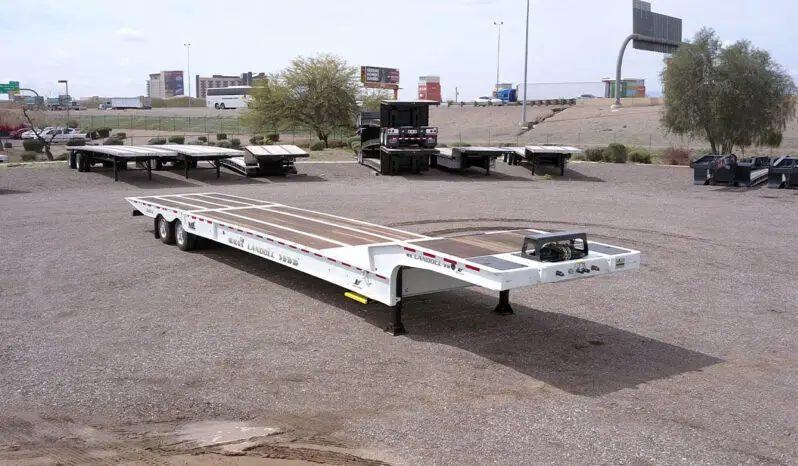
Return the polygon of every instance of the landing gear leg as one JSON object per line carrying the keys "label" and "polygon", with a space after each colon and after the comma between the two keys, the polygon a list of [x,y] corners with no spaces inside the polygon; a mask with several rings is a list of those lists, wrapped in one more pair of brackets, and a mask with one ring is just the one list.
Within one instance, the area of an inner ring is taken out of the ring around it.
{"label": "landing gear leg", "polygon": [[499,302],[495,308],[494,312],[501,315],[509,315],[514,313],[509,301],[509,290],[505,290],[499,292]]}
{"label": "landing gear leg", "polygon": [[402,335],[407,333],[402,322],[402,291],[403,287],[402,282],[402,268],[400,267],[397,273],[396,286],[396,295],[399,300],[393,307],[392,312],[392,319],[385,329],[386,332],[394,336]]}

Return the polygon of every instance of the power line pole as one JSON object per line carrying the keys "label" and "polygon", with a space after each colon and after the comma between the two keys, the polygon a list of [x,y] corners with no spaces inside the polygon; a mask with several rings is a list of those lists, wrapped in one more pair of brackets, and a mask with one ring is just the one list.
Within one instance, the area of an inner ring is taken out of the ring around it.
{"label": "power line pole", "polygon": [[190,62],[190,48],[191,44],[189,43],[185,43],[184,46],[186,47],[187,51],[187,70],[188,92],[188,104],[190,108],[191,106],[191,85]]}
{"label": "power line pole", "polygon": [[500,77],[499,73],[500,67],[500,53],[501,31],[501,26],[503,25],[503,21],[494,21],[494,25],[498,26],[498,32],[497,55],[497,61],[496,84],[496,88],[498,92],[498,90]]}
{"label": "power line pole", "polygon": [[527,0],[526,11],[526,26],[525,49],[524,72],[524,78],[523,82],[524,86],[523,94],[522,113],[522,126],[526,126],[527,119],[526,116],[527,91],[528,69],[528,54],[529,32],[529,18],[530,2],[531,1]]}

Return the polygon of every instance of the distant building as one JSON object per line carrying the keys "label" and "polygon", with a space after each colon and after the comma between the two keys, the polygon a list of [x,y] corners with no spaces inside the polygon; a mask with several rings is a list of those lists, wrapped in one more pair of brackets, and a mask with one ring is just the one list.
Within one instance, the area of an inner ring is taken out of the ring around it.
{"label": "distant building", "polygon": [[209,77],[203,77],[196,75],[195,80],[196,98],[206,98],[208,88],[222,88],[231,86],[252,85],[258,80],[265,77],[265,73],[260,73],[253,75],[253,72],[246,72],[239,75],[213,75]]}
{"label": "distant building", "polygon": [[[645,80],[637,78],[622,78],[620,82],[621,91],[620,93],[621,97],[646,97],[646,93]],[[605,84],[604,98],[615,98],[615,78],[605,78],[601,81]]]}
{"label": "distant building", "polygon": [[183,71],[160,71],[162,72],[150,74],[147,83],[147,96],[153,98],[170,98],[185,95],[184,88]]}

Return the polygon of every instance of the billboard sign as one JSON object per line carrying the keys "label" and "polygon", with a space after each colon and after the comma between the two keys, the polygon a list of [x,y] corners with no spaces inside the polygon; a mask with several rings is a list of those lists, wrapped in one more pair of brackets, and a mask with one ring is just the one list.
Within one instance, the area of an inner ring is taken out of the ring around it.
{"label": "billboard sign", "polygon": [[633,49],[672,54],[682,41],[682,19],[656,13],[651,11],[651,6],[649,2],[638,0],[633,0],[633,34],[640,36],[633,39]]}
{"label": "billboard sign", "polygon": [[391,68],[386,68],[367,66],[361,66],[361,82],[366,85],[376,85],[385,84],[398,85],[399,81],[399,70]]}
{"label": "billboard sign", "polygon": [[18,81],[10,81],[5,84],[0,84],[0,94],[19,94],[20,87]]}
{"label": "billboard sign", "polygon": [[165,89],[167,95],[178,96],[184,95],[183,71],[165,71],[164,74],[165,81],[164,85]]}

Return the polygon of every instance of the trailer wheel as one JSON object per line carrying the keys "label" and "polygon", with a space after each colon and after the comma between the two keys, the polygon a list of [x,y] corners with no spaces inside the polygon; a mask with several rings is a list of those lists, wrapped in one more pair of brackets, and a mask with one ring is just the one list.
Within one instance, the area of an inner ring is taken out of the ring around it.
{"label": "trailer wheel", "polygon": [[162,242],[170,245],[175,243],[175,227],[174,223],[167,221],[162,215],[158,220],[158,230],[159,236]]}
{"label": "trailer wheel", "polygon": [[68,165],[70,169],[76,169],[77,167],[77,158],[74,152],[75,151],[70,151],[68,157]]}
{"label": "trailer wheel", "polygon": [[174,230],[175,238],[178,248],[183,251],[188,251],[194,249],[196,244],[196,235],[189,233],[182,227],[182,223],[179,219],[175,221]]}

